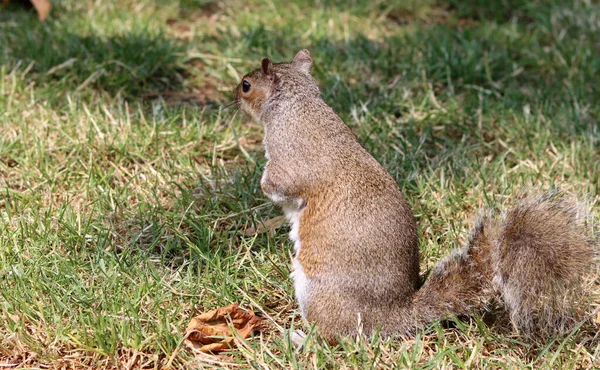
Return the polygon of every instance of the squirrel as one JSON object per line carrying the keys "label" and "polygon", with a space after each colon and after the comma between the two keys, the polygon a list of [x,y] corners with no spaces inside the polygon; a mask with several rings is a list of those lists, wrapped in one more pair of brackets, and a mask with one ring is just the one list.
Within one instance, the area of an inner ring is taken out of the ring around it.
{"label": "squirrel", "polygon": [[394,179],[382,165],[360,145],[352,131],[322,98],[318,84],[311,75],[312,59],[308,50],[300,50],[291,63],[272,63],[268,57],[262,60],[261,67],[244,76],[234,92],[234,104],[264,128],[263,144],[267,161],[260,183],[262,192],[272,201],[280,206],[291,225],[290,238],[295,244],[291,275],[298,304],[302,315],[308,322],[316,324],[318,332],[329,341],[360,332],[369,335],[377,332],[382,336],[406,336],[433,322],[483,311],[494,301],[504,307],[514,327],[526,335],[557,335],[571,329],[581,319],[582,313],[596,269],[598,242],[591,237],[577,202],[555,192],[523,199],[511,210],[500,217],[493,217],[488,212],[478,219],[465,246],[444,257],[433,269],[420,287],[418,232],[413,212]]}

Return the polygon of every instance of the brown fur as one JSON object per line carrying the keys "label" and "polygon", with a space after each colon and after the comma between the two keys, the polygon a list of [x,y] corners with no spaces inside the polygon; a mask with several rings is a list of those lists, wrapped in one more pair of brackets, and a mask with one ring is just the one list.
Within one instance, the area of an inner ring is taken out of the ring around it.
{"label": "brown fur", "polygon": [[417,291],[419,272],[417,229],[411,209],[391,176],[358,142],[347,126],[321,98],[317,82],[309,75],[312,63],[309,52],[303,49],[290,64],[273,64],[265,57],[261,67],[244,77],[253,87],[244,94],[241,82],[235,91],[236,103],[265,128],[264,146],[268,160],[261,184],[263,192],[286,210],[299,213],[298,241],[301,246],[294,259],[306,277],[306,294],[299,298],[306,319],[317,324],[321,333],[329,339],[354,333],[360,328],[368,334],[380,329],[384,335],[406,334],[435,320],[459,314],[470,314],[483,309],[493,299],[499,297],[510,312],[514,324],[527,332],[552,332],[551,325],[560,321],[559,331],[570,327],[577,317],[566,305],[582,303],[585,292],[580,282],[593,271],[594,242],[585,239],[587,229],[568,207],[551,197],[522,202],[502,220],[496,221],[484,216],[477,224],[467,245],[442,260],[432,272],[422,288]]}
{"label": "brown fur", "polygon": [[588,237],[589,233],[584,224],[585,210],[574,200],[554,194],[547,194],[539,197],[526,199],[515,208],[491,226],[497,229],[497,236],[493,253],[494,285],[509,312],[514,326],[526,334],[546,336],[567,331],[575,325],[586,307],[589,299],[589,282],[594,276],[597,259],[596,242]]}

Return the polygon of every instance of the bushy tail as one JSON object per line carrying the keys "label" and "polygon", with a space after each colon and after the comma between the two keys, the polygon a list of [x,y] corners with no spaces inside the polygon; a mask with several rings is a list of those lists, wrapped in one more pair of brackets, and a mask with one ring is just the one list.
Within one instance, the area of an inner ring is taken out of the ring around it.
{"label": "bushy tail", "polygon": [[575,201],[552,193],[541,197],[524,200],[513,210],[492,225],[497,231],[493,256],[494,266],[493,284],[509,313],[514,327],[527,334],[548,335],[562,333],[570,329],[579,321],[587,306],[592,280],[596,274],[597,244],[589,235],[585,222],[585,210]]}
{"label": "bushy tail", "polygon": [[413,302],[414,316],[420,324],[454,315],[471,314],[486,307],[491,300],[495,299],[505,307],[515,328],[525,335],[542,336],[555,335],[568,331],[581,319],[589,302],[591,283],[597,275],[597,241],[589,237],[585,214],[579,203],[556,194],[549,194],[523,200],[513,209],[498,219],[486,215],[477,222],[467,245],[442,260],[433,270],[424,285],[416,294]]}

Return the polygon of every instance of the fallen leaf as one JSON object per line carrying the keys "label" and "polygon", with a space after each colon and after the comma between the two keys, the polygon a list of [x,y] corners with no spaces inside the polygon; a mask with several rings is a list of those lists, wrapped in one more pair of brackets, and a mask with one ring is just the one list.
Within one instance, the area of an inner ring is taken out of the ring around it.
{"label": "fallen leaf", "polygon": [[31,2],[36,10],[38,14],[40,21],[43,21],[48,15],[52,7],[52,6],[49,0],[31,0]]}
{"label": "fallen leaf", "polygon": [[[192,319],[185,331],[186,345],[195,352],[206,353],[215,353],[228,350],[234,346],[234,336],[238,335],[243,338],[248,338],[253,332],[262,328],[263,324],[262,320],[252,312],[247,312],[243,310],[236,304],[232,304],[226,307],[222,307],[202,314]],[[231,332],[235,330],[236,333]]]}
{"label": "fallen leaf", "polygon": [[258,224],[256,228],[252,227],[247,228],[244,232],[246,236],[252,236],[263,233],[268,231],[272,234],[277,229],[283,225],[285,221],[285,216],[282,215],[268,219],[259,224]]}
{"label": "fallen leaf", "polygon": [[600,311],[597,312],[596,323],[599,324],[600,324]]}

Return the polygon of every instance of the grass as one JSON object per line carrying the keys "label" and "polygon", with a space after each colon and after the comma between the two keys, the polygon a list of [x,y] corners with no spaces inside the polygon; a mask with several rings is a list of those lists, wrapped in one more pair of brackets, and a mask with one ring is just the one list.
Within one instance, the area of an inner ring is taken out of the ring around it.
{"label": "grass", "polygon": [[[379,1],[204,1],[99,0],[94,2],[58,1],[48,21],[40,23],[33,12],[13,4],[0,9],[0,304],[0,365],[4,368],[147,368],[194,368],[200,364],[180,344],[186,324],[195,314],[235,302],[272,319],[270,329],[243,343],[228,356],[202,360],[203,367],[318,368],[592,368],[600,366],[600,347],[595,324],[587,323],[567,337],[534,344],[479,317],[455,322],[450,329],[437,324],[407,340],[349,338],[333,348],[313,339],[304,349],[293,348],[288,334],[279,334],[276,325],[312,330],[300,320],[288,274],[291,249],[286,227],[249,237],[243,231],[281,213],[260,192],[259,182],[264,158],[260,148],[261,127],[223,109],[241,75],[254,68],[265,55],[286,62],[301,48],[309,48],[314,58],[314,74],[321,84],[324,98],[354,130],[360,140],[393,175],[413,207],[419,223],[423,271],[466,238],[472,218],[481,206],[504,206],[524,192],[539,192],[555,187],[585,197],[596,214],[600,209],[600,6],[595,2],[576,0],[439,1],[396,0],[390,4]],[[600,218],[590,220],[596,230]]]}

